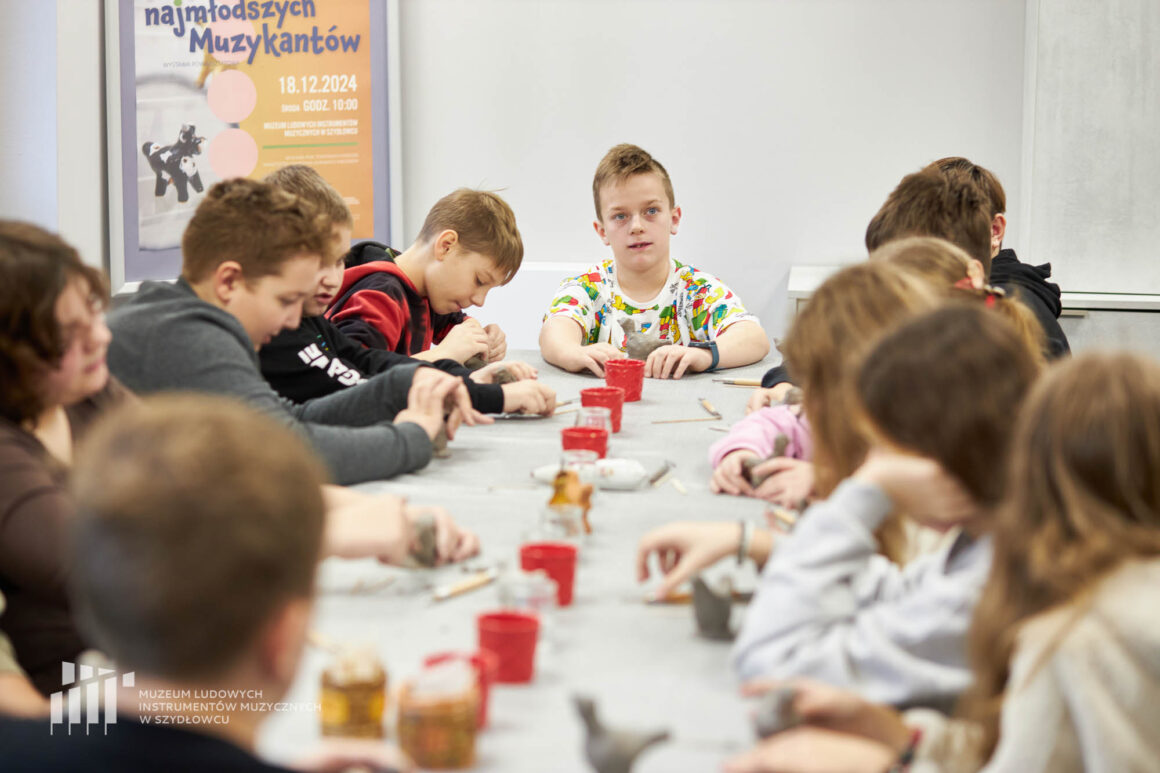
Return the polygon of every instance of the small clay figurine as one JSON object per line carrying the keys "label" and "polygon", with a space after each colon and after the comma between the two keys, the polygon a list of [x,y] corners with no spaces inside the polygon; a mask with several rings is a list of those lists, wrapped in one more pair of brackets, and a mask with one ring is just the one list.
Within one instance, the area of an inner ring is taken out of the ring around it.
{"label": "small clay figurine", "polygon": [[723,595],[710,588],[700,575],[692,581],[693,593],[693,606],[695,618],[699,633],[706,638],[716,640],[732,640],[735,635],[730,625],[733,597],[731,584],[727,584]]}
{"label": "small clay figurine", "polygon": [[741,475],[756,490],[770,475],[764,474],[756,474],[753,469],[771,459],[783,456],[789,443],[789,436],[779,433],[775,439],[773,453],[765,459],[760,459],[752,457],[746,459],[742,464]]}
{"label": "small clay figurine", "polygon": [[800,387],[792,387],[786,394],[780,404],[790,407],[794,410],[795,415],[800,416],[804,398],[804,393]]}
{"label": "small clay figurine", "polygon": [[478,353],[468,358],[464,363],[464,367],[473,371],[483,368],[487,364],[486,355]]}
{"label": "small clay figurine", "polygon": [[501,386],[509,383],[513,383],[518,380],[512,372],[507,367],[503,367],[496,370],[493,375],[493,383]]}
{"label": "small clay figurine", "polygon": [[655,744],[669,739],[670,735],[667,730],[647,733],[620,731],[607,728],[602,724],[597,716],[595,702],[592,698],[583,696],[574,696],[573,700],[586,727],[585,754],[590,766],[598,773],[629,773],[636,758],[646,749]]}
{"label": "small clay figurine", "polygon": [[436,436],[432,441],[433,447],[433,457],[442,459],[451,457],[448,448],[448,438],[446,428],[446,422],[455,408],[456,405],[454,396],[449,394],[444,401],[444,424],[440,428]]}
{"label": "small clay figurine", "polygon": [[659,335],[654,335],[651,331],[647,333],[637,332],[634,320],[626,319],[619,324],[626,334],[626,354],[629,359],[642,360],[647,360],[648,356],[656,349],[667,344]]}
{"label": "small clay figurine", "polygon": [[413,523],[415,535],[409,553],[409,559],[416,567],[431,568],[435,566],[437,561],[437,531],[434,516],[428,513],[424,513]]}
{"label": "small clay figurine", "polygon": [[794,705],[798,693],[794,687],[782,687],[770,691],[763,695],[753,716],[753,720],[755,731],[759,739],[763,739],[792,728],[800,724],[802,720]]}
{"label": "small clay figurine", "polygon": [[581,483],[578,471],[571,469],[561,469],[557,474],[553,482],[553,494],[548,503],[549,506],[577,506],[583,509],[583,523],[585,534],[591,534],[592,530],[588,517],[588,513],[591,507],[591,498],[594,486],[590,483]]}

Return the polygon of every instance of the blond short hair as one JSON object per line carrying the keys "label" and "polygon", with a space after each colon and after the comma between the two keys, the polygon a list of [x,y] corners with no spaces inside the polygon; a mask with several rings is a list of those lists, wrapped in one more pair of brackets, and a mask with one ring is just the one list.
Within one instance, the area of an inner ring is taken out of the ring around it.
{"label": "blond short hair", "polygon": [[623,143],[615,146],[609,150],[599,163],[592,184],[594,202],[598,221],[604,222],[601,208],[600,191],[608,182],[619,183],[635,175],[642,174],[656,174],[660,178],[670,206],[675,208],[675,199],[671,179],[662,164],[641,148],[633,144]]}
{"label": "blond short hair", "polygon": [[437,201],[427,214],[419,235],[419,241],[432,242],[444,229],[457,232],[459,244],[465,249],[488,257],[504,275],[503,285],[513,278],[521,265],[524,250],[514,213],[506,202],[495,193],[465,188],[460,188]]}

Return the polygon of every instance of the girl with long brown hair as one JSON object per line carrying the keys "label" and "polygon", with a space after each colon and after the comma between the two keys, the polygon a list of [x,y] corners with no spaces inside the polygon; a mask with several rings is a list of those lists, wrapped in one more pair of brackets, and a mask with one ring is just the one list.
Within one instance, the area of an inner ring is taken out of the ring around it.
{"label": "girl with long brown hair", "polygon": [[[877,336],[914,315],[938,305],[940,290],[897,267],[885,264],[860,263],[842,270],[822,284],[794,323],[781,349],[804,391],[804,409],[813,430],[814,463],[776,458],[754,468],[757,474],[777,473],[756,491],[746,483],[744,489],[726,491],[797,502],[807,496],[823,498],[861,462],[867,446],[846,417],[848,408],[845,394],[856,365]],[[733,553],[764,565],[774,546],[774,533],[768,530],[739,528],[737,522],[678,522],[656,529],[643,537],[638,547],[638,576],[641,581],[649,578],[649,556],[656,552],[663,577],[654,594],[664,597],[702,569]],[[740,480],[740,457],[723,460],[721,467],[730,466],[720,477]]]}
{"label": "girl with long brown hair", "polygon": [[[970,673],[965,655],[965,641],[972,610],[989,568],[990,548],[985,534],[990,512],[998,502],[1011,427],[1007,411],[1019,404],[1038,374],[1038,365],[1023,339],[1002,318],[979,304],[954,303],[907,322],[885,336],[854,369],[845,420],[860,431],[869,452],[827,500],[812,507],[769,559],[734,650],[735,668],[743,678],[808,676],[854,689],[867,697],[894,705],[949,706],[970,685]],[[874,533],[897,512],[915,516],[930,511],[967,514],[963,531],[939,551],[918,557],[903,568],[878,555]]]}
{"label": "girl with long brown hair", "polygon": [[991,572],[974,616],[969,641],[974,680],[955,721],[917,710],[902,716],[841,691],[813,684],[800,685],[796,705],[810,726],[775,737],[727,766],[729,771],[812,770],[884,771],[901,752],[913,771],[1013,771],[1017,773],[1152,770],[1160,756],[1160,625],[1154,612],[1160,569],[1160,364],[1138,355],[1091,352],[1055,366],[1033,392],[1018,420],[1005,496],[993,519],[994,554]]}

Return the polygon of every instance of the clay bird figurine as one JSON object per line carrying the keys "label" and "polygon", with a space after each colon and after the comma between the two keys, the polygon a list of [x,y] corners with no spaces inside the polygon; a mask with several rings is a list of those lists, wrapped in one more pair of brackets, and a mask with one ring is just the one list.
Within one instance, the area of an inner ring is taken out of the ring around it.
{"label": "clay bird figurine", "polygon": [[629,773],[635,760],[644,750],[653,745],[669,739],[670,735],[667,730],[648,733],[631,732],[614,730],[606,727],[602,724],[597,715],[595,702],[592,698],[584,696],[574,696],[573,700],[586,727],[586,739],[584,749],[588,761],[595,773]]}
{"label": "clay bird figurine", "polygon": [[635,322],[630,319],[621,320],[620,327],[626,332],[626,354],[629,359],[642,360],[647,360],[648,356],[656,349],[669,343],[660,338],[658,334],[654,336],[653,331],[647,332],[637,332]]}

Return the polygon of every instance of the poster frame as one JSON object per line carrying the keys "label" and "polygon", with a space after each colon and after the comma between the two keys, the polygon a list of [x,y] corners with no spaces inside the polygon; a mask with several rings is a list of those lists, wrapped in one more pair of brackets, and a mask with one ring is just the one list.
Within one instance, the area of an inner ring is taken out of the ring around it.
{"label": "poster frame", "polygon": [[[136,202],[136,195],[127,196],[125,175],[126,161],[124,148],[136,146],[136,125],[126,127],[122,118],[126,98],[135,99],[135,93],[127,96],[122,89],[122,37],[132,33],[132,16],[133,0],[105,0],[105,100],[107,137],[109,270],[110,288],[114,296],[134,292],[140,283],[126,279],[127,239],[128,228],[138,228],[138,212],[125,206],[127,198]],[[384,47],[381,64],[386,70],[386,89],[374,88],[372,129],[375,148],[372,159],[375,190],[374,217],[374,239],[390,245],[403,237],[403,200],[401,154],[401,126],[399,0],[366,0],[373,20],[378,15],[383,20],[382,39]],[[378,143],[386,141],[385,153],[380,153]],[[144,251],[137,249],[132,257],[140,258]],[[131,132],[127,145],[124,131]],[[380,131],[384,121],[388,130]],[[372,36],[376,28],[372,21]]]}

